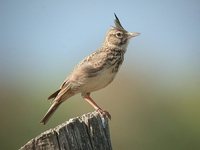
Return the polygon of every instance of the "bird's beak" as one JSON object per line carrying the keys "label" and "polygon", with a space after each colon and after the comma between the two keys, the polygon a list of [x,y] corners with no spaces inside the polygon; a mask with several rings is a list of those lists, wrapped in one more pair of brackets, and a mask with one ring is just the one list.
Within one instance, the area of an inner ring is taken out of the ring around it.
{"label": "bird's beak", "polygon": [[129,39],[136,36],[140,35],[140,33],[136,32],[128,32],[127,34]]}

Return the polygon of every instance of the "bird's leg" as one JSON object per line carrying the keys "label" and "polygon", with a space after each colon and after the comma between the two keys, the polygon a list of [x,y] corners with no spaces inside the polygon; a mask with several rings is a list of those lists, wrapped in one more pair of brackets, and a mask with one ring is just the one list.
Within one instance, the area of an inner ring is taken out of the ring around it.
{"label": "bird's leg", "polygon": [[102,110],[102,108],[97,105],[94,100],[90,97],[90,93],[87,93],[87,94],[83,96],[84,100],[85,100],[97,111],[101,114],[105,116],[107,116],[111,121],[111,115],[109,114],[110,113],[104,110]]}

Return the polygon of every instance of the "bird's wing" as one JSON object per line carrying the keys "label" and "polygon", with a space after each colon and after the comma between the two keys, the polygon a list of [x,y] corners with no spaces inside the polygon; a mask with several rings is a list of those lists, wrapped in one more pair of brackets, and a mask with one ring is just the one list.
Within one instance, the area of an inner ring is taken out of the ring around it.
{"label": "bird's wing", "polygon": [[91,62],[87,62],[89,63],[84,63],[86,64],[82,65],[81,70],[82,71],[84,76],[89,78],[97,76],[104,68],[104,65],[97,65],[91,63]]}
{"label": "bird's wing", "polygon": [[68,77],[62,84],[59,89],[52,94],[48,97],[48,100],[50,100],[57,97],[57,96],[61,90],[62,88],[63,90],[64,86],[66,86],[68,83]]}
{"label": "bird's wing", "polygon": [[58,89],[57,91],[52,94],[48,97],[48,100],[50,100],[56,97],[60,91],[62,89]]}
{"label": "bird's wing", "polygon": [[98,51],[97,51],[93,53],[84,59],[77,67],[78,68],[75,68],[74,72],[79,72],[80,76],[82,74],[85,76],[89,77],[93,77],[97,75],[99,73],[105,69],[109,68],[109,64],[107,64],[106,57],[107,59],[106,55],[108,54]]}
{"label": "bird's wing", "polygon": [[60,90],[55,98],[53,102],[58,101],[56,102],[60,102],[64,100],[65,100],[73,95],[72,88],[71,90],[72,86],[72,82],[71,84],[67,79],[67,81],[63,83],[60,89]]}

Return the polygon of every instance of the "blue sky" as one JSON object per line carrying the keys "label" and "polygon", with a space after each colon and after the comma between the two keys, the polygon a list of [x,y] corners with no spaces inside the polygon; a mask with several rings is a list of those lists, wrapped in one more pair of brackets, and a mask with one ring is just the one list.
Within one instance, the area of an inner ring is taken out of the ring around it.
{"label": "blue sky", "polygon": [[125,62],[126,66],[134,67],[147,72],[151,71],[163,74],[173,74],[186,72],[197,73],[199,69],[200,42],[199,41],[200,29],[200,9],[198,0],[172,0],[166,1],[154,0],[150,1],[144,0],[136,1],[132,0],[118,1],[69,1],[59,0],[61,1],[49,0],[41,1],[37,0],[33,1],[21,0],[17,1],[11,0],[0,0],[0,16],[1,20],[0,29],[0,47],[1,53],[0,65],[3,75],[7,78],[17,79],[18,77],[23,78],[31,74],[36,76],[36,80],[47,73],[59,74],[55,72],[57,71],[61,74],[70,72],[75,64],[100,46],[108,29],[113,25],[114,12],[118,15],[124,27],[129,31],[135,31],[142,34],[131,41],[127,52]]}

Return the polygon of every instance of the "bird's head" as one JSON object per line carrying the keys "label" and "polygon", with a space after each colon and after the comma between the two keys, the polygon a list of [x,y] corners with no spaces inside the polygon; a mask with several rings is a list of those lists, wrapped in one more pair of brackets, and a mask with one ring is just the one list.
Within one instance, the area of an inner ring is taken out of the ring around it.
{"label": "bird's head", "polygon": [[133,32],[129,32],[124,29],[121,24],[117,16],[116,15],[117,14],[114,14],[115,16],[115,26],[111,28],[108,32],[106,36],[105,43],[107,45],[120,47],[124,48],[122,47],[126,48],[130,39],[133,37],[137,36],[141,33]]}

